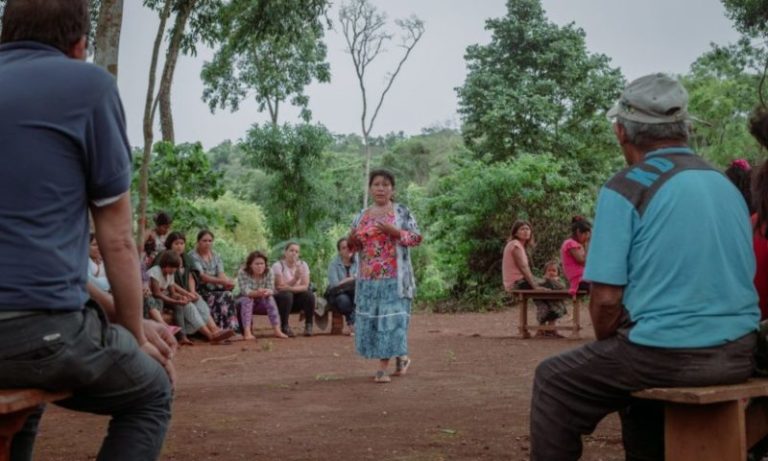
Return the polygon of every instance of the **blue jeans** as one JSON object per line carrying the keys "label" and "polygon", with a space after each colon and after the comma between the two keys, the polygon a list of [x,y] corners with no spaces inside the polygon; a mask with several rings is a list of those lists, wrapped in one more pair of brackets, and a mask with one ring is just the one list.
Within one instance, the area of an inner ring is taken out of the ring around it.
{"label": "blue jeans", "polygon": [[340,293],[329,300],[329,303],[337,309],[340,313],[344,315],[349,326],[354,326],[355,322],[355,315],[354,294]]}
{"label": "blue jeans", "polygon": [[[18,388],[29,387],[50,390],[72,390],[72,396],[55,404],[73,410],[111,416],[108,432],[97,457],[98,461],[128,460],[147,461],[156,460],[159,456],[171,414],[171,390],[168,378],[160,364],[141,351],[132,334],[121,326],[109,324],[99,308],[86,308],[79,311],[58,312],[46,311],[30,316],[0,321],[0,388]],[[12,441],[12,461],[25,461],[31,458],[38,423],[43,410],[42,406],[30,417],[22,430]]]}
{"label": "blue jeans", "polygon": [[757,334],[751,333],[736,340],[717,347],[686,349],[668,349],[649,347],[633,344],[621,334],[601,341],[596,341],[547,359],[539,364],[535,372],[531,409],[531,461],[574,461],[580,459],[582,451],[581,435],[592,433],[599,421],[608,414],[617,411],[621,419],[623,443],[628,461],[658,461],[664,459],[663,428],[663,402],[635,399],[631,397],[631,392],[654,387],[680,387],[739,383],[748,379],[754,371],[753,356]]}

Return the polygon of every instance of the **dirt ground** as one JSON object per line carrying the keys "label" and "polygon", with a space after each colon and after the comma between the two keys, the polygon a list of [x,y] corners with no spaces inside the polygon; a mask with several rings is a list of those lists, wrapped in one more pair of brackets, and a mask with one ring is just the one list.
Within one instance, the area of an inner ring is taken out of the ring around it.
{"label": "dirt ground", "polygon": [[[201,343],[181,349],[176,358],[179,375],[172,421],[161,460],[356,460],[419,461],[469,460],[528,460],[528,416],[533,372],[538,362],[551,355],[577,346],[592,338],[591,326],[587,325],[580,339],[517,339],[517,307],[504,312],[477,314],[416,314],[413,318],[409,344],[413,363],[406,377],[394,378],[390,384],[374,384],[372,378],[376,363],[359,358],[354,352],[354,338],[320,333],[313,337],[280,340],[269,337],[267,328],[259,329],[257,342],[235,342],[221,347]],[[70,412],[51,405],[43,418],[34,459],[50,461],[93,460],[106,429],[107,418]],[[585,442],[584,461],[623,460],[617,417],[609,416]],[[266,317],[256,317],[257,326],[266,327]]]}

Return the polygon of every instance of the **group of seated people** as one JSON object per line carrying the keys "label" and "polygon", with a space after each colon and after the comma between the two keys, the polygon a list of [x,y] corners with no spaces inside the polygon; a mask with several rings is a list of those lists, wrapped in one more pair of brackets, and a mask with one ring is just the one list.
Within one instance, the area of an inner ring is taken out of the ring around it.
{"label": "group of seated people", "polygon": [[[248,254],[237,273],[236,282],[226,274],[221,256],[213,250],[214,234],[208,230],[201,230],[197,235],[195,247],[188,252],[185,233],[170,230],[172,222],[167,213],[158,213],[155,218],[155,228],[148,232],[140,259],[144,294],[144,316],[168,325],[181,345],[193,345],[188,336],[199,335],[214,344],[228,343],[233,336],[241,333],[244,340],[253,340],[253,315],[266,315],[276,338],[296,337],[289,324],[289,315],[300,311],[305,321],[304,336],[312,336],[317,298],[310,283],[310,271],[308,265],[300,259],[300,244],[291,241],[285,247],[282,258],[270,266],[266,252],[254,251]],[[329,304],[346,318],[350,334],[354,334],[354,292],[356,269],[353,255],[348,249],[344,238],[337,243],[338,254],[330,263],[328,271],[328,288],[324,296]],[[89,281],[103,291],[110,291],[96,240],[92,234],[90,251]]]}
{"label": "group of seated people", "polygon": [[[518,220],[512,226],[508,241],[503,251],[502,266],[502,276],[504,288],[507,292],[518,289],[540,289],[563,290],[565,286],[560,279],[559,270],[560,263],[556,260],[550,260],[544,265],[544,279],[536,279],[529,264],[529,252],[534,244],[533,228],[528,221]],[[569,285],[568,289],[571,295],[589,290],[589,284],[582,280],[586,261],[587,249],[591,233],[591,223],[582,217],[574,216],[571,223],[571,235],[562,244],[560,250],[560,260]],[[566,308],[561,300],[535,300],[537,321],[541,325],[554,325],[558,319],[566,314]],[[540,330],[535,335],[542,337],[563,337],[554,330]]]}

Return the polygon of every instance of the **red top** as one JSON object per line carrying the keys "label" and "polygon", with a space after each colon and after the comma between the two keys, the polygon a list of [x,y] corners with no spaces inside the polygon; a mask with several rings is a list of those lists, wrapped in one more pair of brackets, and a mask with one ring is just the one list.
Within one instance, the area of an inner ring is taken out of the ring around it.
{"label": "red top", "polygon": [[[764,236],[764,230],[753,232],[753,249],[756,261],[756,270],[754,279],[754,283],[759,297],[759,305],[761,313],[761,320],[768,318],[768,241]],[[755,225],[757,217],[753,214],[752,219],[752,225]]]}

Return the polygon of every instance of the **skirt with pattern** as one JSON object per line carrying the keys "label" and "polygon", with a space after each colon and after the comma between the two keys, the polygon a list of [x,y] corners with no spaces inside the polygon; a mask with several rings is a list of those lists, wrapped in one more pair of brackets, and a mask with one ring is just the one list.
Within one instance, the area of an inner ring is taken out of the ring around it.
{"label": "skirt with pattern", "polygon": [[398,296],[398,284],[396,278],[374,280],[358,280],[355,295],[356,310],[355,331],[355,341],[357,353],[366,358],[386,359],[408,354],[407,335],[410,321],[411,307],[411,300]]}
{"label": "skirt with pattern", "polygon": [[210,313],[214,322],[219,328],[226,329],[230,329],[238,333],[242,333],[233,296],[230,291],[222,290],[206,290],[201,288],[199,294],[210,308]]}

